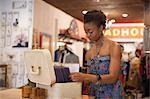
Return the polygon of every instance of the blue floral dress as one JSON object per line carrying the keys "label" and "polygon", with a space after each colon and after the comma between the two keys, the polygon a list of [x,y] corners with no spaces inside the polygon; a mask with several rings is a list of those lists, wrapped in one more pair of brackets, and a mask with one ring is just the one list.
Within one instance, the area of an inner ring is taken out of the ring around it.
{"label": "blue floral dress", "polygon": [[[123,86],[122,88],[121,81],[119,80],[117,80],[116,83],[112,84],[105,84],[95,83],[93,82],[90,84],[89,93],[90,96],[95,96],[96,99],[124,99],[123,94],[124,96]],[[87,65],[90,66],[90,73],[93,74],[98,74],[102,75],[105,74],[109,74],[109,68],[110,60],[110,56],[97,56],[92,59],[88,61],[87,60]]]}

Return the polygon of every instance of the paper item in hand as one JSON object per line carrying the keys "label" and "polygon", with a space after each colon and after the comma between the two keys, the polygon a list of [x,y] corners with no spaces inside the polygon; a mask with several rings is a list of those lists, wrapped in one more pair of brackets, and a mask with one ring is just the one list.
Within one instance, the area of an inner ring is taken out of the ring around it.
{"label": "paper item in hand", "polygon": [[77,72],[79,72],[79,66],[80,68],[79,64],[76,64],[69,63],[65,64],[62,66],[69,67],[70,73]]}

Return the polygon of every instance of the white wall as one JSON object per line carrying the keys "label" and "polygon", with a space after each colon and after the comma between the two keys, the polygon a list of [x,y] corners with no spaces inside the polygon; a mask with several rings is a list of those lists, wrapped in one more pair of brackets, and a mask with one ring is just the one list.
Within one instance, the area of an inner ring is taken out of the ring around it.
{"label": "white wall", "polygon": [[[57,37],[60,29],[65,29],[69,28],[71,20],[73,19],[73,17],[60,10],[49,4],[41,0],[35,0],[34,13],[34,25],[33,27],[39,31],[42,32],[47,33],[51,35],[52,35],[52,46],[53,44],[52,50],[52,54],[54,58],[54,52],[57,48],[57,43],[56,45],[57,39]],[[85,36],[85,33],[83,27],[83,23],[81,21],[77,20],[77,23],[79,27],[79,31],[80,35]]]}
{"label": "white wall", "polygon": [[[11,87],[20,87],[28,82],[27,79],[26,71],[25,70],[24,55],[24,51],[25,51],[31,48],[32,40],[32,20],[33,6],[34,0],[0,0],[0,64],[8,64],[8,76],[7,74],[8,80],[8,86]],[[27,39],[24,41],[28,42],[28,46],[24,47],[14,47],[16,48],[12,47],[17,45],[17,42],[14,41],[18,41],[18,35],[25,35],[23,36]],[[19,23],[17,26],[13,26],[15,22],[17,17]],[[11,59],[10,57],[12,56],[13,58]]]}
{"label": "white wall", "polygon": [[41,32],[44,32],[49,34],[52,35],[52,46],[53,44],[52,51],[52,56],[54,52],[55,48],[56,49],[55,45],[56,46],[55,42],[57,41],[57,35],[59,31],[58,29],[62,29],[61,28],[65,29],[69,27],[69,24],[72,19],[72,17],[63,12],[56,8],[41,0],[35,0],[34,13],[34,28]]}
{"label": "white wall", "polygon": [[[2,27],[2,25],[1,26],[1,36],[5,37],[3,46],[0,48],[4,47],[6,48],[10,48],[15,45],[16,45],[15,40],[16,40],[16,36],[20,34],[25,34],[23,35],[27,37],[26,38],[29,43],[29,48],[31,48],[31,44],[32,40],[30,37],[32,37],[32,11],[31,12],[28,10],[32,10],[33,5],[32,6],[32,1],[34,0],[25,0],[19,1],[15,0],[17,1],[9,0],[2,0],[0,1],[1,7],[1,14],[0,12],[1,17],[5,18],[6,19],[2,19],[1,22],[1,23],[6,26],[4,26]],[[14,23],[17,18],[19,23],[17,27],[13,26],[13,22]],[[5,27],[5,31],[2,32],[2,29],[4,30],[4,28],[3,28],[4,27]],[[23,7],[22,6],[22,5],[26,5]],[[5,16],[5,17],[2,16],[6,15]],[[21,6],[22,8],[20,8]],[[3,14],[4,13],[6,14]],[[9,43],[11,44],[8,44]]]}

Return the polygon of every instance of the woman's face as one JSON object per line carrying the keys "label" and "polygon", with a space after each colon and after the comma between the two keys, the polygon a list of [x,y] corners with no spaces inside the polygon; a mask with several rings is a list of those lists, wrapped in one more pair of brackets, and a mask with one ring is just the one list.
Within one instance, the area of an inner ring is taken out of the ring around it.
{"label": "woman's face", "polygon": [[84,23],[84,29],[87,35],[91,42],[92,41],[96,41],[100,38],[100,34],[102,31],[102,29],[98,28],[97,25],[92,22],[88,22],[90,23]]}

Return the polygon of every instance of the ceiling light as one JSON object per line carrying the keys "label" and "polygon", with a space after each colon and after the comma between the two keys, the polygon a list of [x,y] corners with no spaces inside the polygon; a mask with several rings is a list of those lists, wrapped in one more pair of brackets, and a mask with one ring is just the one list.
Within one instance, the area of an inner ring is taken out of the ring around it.
{"label": "ceiling light", "polygon": [[129,14],[126,13],[122,14],[122,17],[127,17],[128,15]]}
{"label": "ceiling light", "polygon": [[82,14],[85,14],[89,11],[84,10],[83,9]]}
{"label": "ceiling light", "polygon": [[114,19],[109,20],[113,23],[115,23],[117,21]]}

